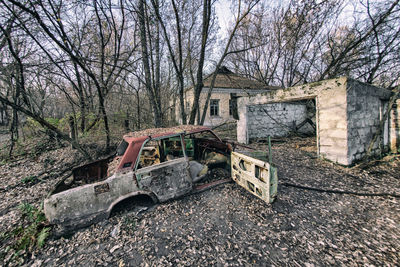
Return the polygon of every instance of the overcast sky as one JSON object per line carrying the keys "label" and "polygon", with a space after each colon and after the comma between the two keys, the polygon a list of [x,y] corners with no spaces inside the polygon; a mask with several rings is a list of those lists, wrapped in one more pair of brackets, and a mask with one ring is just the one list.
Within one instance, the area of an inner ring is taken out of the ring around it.
{"label": "overcast sky", "polygon": [[216,2],[216,13],[218,17],[219,25],[221,29],[221,33],[223,36],[227,36],[227,29],[228,25],[232,22],[232,17],[233,15],[230,8],[231,1],[227,0],[220,0]]}

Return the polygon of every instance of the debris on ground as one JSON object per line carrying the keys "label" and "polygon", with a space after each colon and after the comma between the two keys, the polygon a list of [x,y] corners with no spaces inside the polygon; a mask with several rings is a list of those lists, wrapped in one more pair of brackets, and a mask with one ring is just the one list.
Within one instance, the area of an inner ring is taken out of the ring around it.
{"label": "debris on ground", "polygon": [[[306,266],[335,265],[378,265],[393,266],[400,262],[400,211],[399,198],[387,196],[361,196],[314,191],[279,185],[277,201],[270,205],[252,195],[234,183],[227,183],[203,192],[150,207],[142,206],[117,213],[109,219],[80,230],[69,236],[61,237],[49,236],[41,249],[34,249],[29,256],[22,259],[25,265],[54,265],[67,266],[72,265],[143,266],[151,265],[162,266],[216,265],[238,266],[247,265],[294,265]],[[400,195],[400,161],[398,157],[391,157],[363,168],[345,168],[317,158],[315,144],[312,138],[305,139],[293,138],[273,143],[273,163],[277,166],[280,183],[291,183],[315,188],[369,193],[383,192]],[[34,160],[26,158],[0,165],[1,180],[0,233],[9,233],[22,222],[18,206],[22,203],[39,204],[58,180],[54,177],[42,179],[49,174],[43,170],[52,172],[74,162],[75,154],[70,148],[65,147],[42,154]],[[0,246],[2,266],[6,264],[8,240],[2,235]],[[32,175],[39,179],[34,183],[22,183],[22,179]],[[261,142],[250,145],[262,150],[267,150],[267,144]],[[212,177],[225,176],[223,169],[215,169]],[[18,261],[9,265],[23,264]]]}

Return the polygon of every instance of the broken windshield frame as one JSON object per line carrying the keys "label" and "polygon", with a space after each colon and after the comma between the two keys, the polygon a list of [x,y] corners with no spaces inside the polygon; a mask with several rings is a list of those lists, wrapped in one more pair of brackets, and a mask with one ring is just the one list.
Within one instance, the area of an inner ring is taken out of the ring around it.
{"label": "broken windshield frame", "polygon": [[196,138],[212,140],[216,140],[217,141],[222,142],[222,141],[219,137],[215,135],[215,133],[209,130],[205,130],[203,131],[192,133],[186,134],[188,135],[193,138],[193,137]]}
{"label": "broken windshield frame", "polygon": [[138,167],[140,162],[140,156],[142,153],[144,148],[148,142],[152,140],[155,141],[162,140],[166,140],[173,137],[179,137],[180,139],[183,156],[185,158],[187,158],[186,151],[184,148],[185,143],[184,141],[184,137],[185,133],[183,132],[181,133],[168,135],[166,136],[152,138],[150,137],[144,141],[139,152],[138,151],[138,156],[134,165],[134,169],[135,171],[139,169]]}

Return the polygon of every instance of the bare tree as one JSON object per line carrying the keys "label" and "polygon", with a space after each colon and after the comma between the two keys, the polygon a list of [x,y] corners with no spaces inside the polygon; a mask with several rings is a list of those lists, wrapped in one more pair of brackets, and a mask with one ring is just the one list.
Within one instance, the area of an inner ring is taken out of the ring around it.
{"label": "bare tree", "polygon": [[[67,15],[68,4],[62,2],[52,1],[37,1],[31,4],[12,0],[7,1],[3,0],[1,2],[7,9],[10,13],[15,14],[16,10],[36,21],[38,28],[28,27],[20,16],[16,16],[20,23],[21,28],[29,35],[46,54],[50,47],[57,51],[61,51],[66,54],[74,65],[75,72],[78,76],[77,84],[76,88],[79,88],[80,77],[79,71],[76,70],[78,66],[92,81],[96,89],[99,107],[99,112],[103,121],[106,135],[106,143],[108,148],[110,144],[110,132],[107,114],[105,106],[106,98],[119,74],[129,63],[129,59],[134,50],[123,46],[123,41],[125,30],[125,12],[124,1],[119,1],[117,6],[109,1],[93,1],[91,5],[84,3],[82,12],[90,12],[93,16],[93,23],[97,28],[94,37],[96,42],[92,43],[91,46],[96,46],[97,53],[91,53],[90,58],[85,58],[82,52],[81,46],[75,42],[76,35],[71,24],[68,24]],[[47,39],[48,43],[44,45],[36,36],[38,35],[33,32],[38,31]]]}
{"label": "bare tree", "polygon": [[[243,53],[234,54],[229,57],[229,61],[237,70],[250,77],[256,78],[268,85],[274,85],[285,87],[325,79],[342,75],[349,75],[359,80],[384,86],[391,86],[398,79],[399,57],[399,19],[399,1],[395,0],[387,1],[373,1],[365,0],[355,4],[350,1],[308,1],[300,5],[294,1],[273,7],[260,5],[251,15],[251,19],[242,24],[233,42],[234,48],[257,46]],[[354,4],[353,18],[348,18],[351,4]],[[347,19],[343,20],[346,15]]]}
{"label": "bare tree", "polygon": [[[141,45],[142,62],[144,71],[145,81],[145,87],[148,94],[153,111],[154,117],[154,123],[155,127],[159,127],[163,125],[162,116],[160,96],[160,92],[159,71],[160,65],[159,36],[158,23],[156,23],[156,34],[155,43],[156,65],[150,63],[153,59],[152,55],[149,50],[149,45],[151,46],[150,26],[148,14],[148,9],[145,0],[139,0],[138,3],[137,11]],[[156,68],[155,72],[153,71],[155,66]],[[152,77],[152,73],[154,74]]]}
{"label": "bare tree", "polygon": [[234,66],[245,75],[258,79],[268,85],[274,85],[284,87],[291,86],[309,81],[313,73],[313,65],[319,56],[319,49],[325,41],[325,35],[329,30],[330,25],[334,25],[336,19],[342,8],[341,2],[337,1],[308,1],[300,5],[293,1],[285,5],[280,5],[273,7],[261,5],[256,9],[240,27],[232,45],[235,49],[246,48],[250,49],[244,53],[232,54],[229,59]]}
{"label": "bare tree", "polygon": [[[330,46],[328,63],[324,67],[318,79],[323,79],[336,76],[341,74],[344,72],[349,72],[370,61],[371,58],[361,58],[363,52],[368,53],[372,52],[377,49],[378,55],[378,66],[382,58],[381,49],[382,42],[375,42],[374,46],[377,45],[380,47],[372,47],[365,44],[371,38],[375,38],[378,31],[386,29],[391,20],[398,18],[400,10],[399,5],[399,0],[393,1],[386,1],[385,6],[376,9],[372,14],[369,0],[366,4],[367,8],[366,12],[368,15],[366,19],[357,20],[353,26],[344,37],[350,40],[345,43],[341,42],[339,47],[337,43],[332,39],[332,35],[328,37]],[[392,36],[398,38],[398,34],[396,33]],[[394,43],[392,39],[392,42],[387,43],[389,46]],[[369,79],[370,83],[373,80],[371,75]],[[378,68],[375,65],[374,72],[376,72]],[[395,23],[399,26],[398,19]],[[343,71],[343,65],[347,67]],[[388,34],[393,35],[392,31]],[[361,64],[356,64],[360,62],[364,62]],[[351,58],[350,62],[347,58]]]}

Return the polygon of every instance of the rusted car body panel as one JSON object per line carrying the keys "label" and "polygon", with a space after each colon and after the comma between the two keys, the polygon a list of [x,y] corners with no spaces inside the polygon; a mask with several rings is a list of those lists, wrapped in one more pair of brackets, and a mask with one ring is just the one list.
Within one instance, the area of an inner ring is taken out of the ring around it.
{"label": "rusted car body panel", "polygon": [[185,157],[171,162],[164,162],[157,165],[143,168],[136,172],[136,176],[138,181],[139,189],[143,190],[147,192],[153,192],[157,199],[161,202],[176,198],[188,193],[192,190],[192,180],[189,174],[189,165]]}
{"label": "rusted car body panel", "polygon": [[[276,176],[265,176],[271,174],[271,168],[267,162],[258,161],[252,165],[252,171],[246,171],[240,168],[240,160],[243,160],[244,155],[237,153],[232,157],[233,161],[231,166],[232,148],[230,144],[223,141],[208,128],[201,126],[180,126],[172,128],[151,129],[128,134],[124,136],[115,156],[90,163],[73,170],[73,175],[57,184],[55,189],[49,197],[45,199],[44,206],[45,214],[50,223],[58,225],[62,231],[84,226],[108,218],[114,206],[127,198],[139,195],[147,195],[155,202],[163,202],[189,193],[193,190],[195,182],[205,177],[208,168],[217,166],[228,169],[233,168],[232,175],[237,183],[267,202],[271,202],[276,194],[276,190],[267,194],[267,190],[271,190],[270,179]],[[252,158],[247,156],[246,161],[251,162]],[[256,167],[258,177],[252,177],[255,173]],[[259,168],[263,168],[261,177]],[[235,177],[239,176],[243,178],[239,180]],[[249,187],[249,182],[255,186]]]}
{"label": "rusted car body panel", "polygon": [[62,226],[63,230],[68,230],[87,225],[108,218],[113,206],[127,197],[143,194],[148,195],[156,201],[157,199],[151,192],[140,190],[137,186],[133,178],[132,173],[118,173],[104,181],[85,185],[67,190],[53,195],[45,200],[44,205],[45,214],[48,220],[52,223]]}

